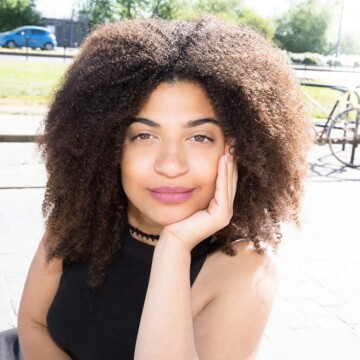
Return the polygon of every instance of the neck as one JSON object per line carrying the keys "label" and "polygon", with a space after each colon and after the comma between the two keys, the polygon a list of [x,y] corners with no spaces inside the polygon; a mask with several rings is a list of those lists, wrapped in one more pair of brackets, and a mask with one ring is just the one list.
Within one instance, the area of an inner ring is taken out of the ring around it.
{"label": "neck", "polygon": [[129,229],[130,233],[135,239],[148,244],[155,246],[159,238],[159,235],[155,234],[150,234],[143,231],[137,227],[133,226],[129,224]]}

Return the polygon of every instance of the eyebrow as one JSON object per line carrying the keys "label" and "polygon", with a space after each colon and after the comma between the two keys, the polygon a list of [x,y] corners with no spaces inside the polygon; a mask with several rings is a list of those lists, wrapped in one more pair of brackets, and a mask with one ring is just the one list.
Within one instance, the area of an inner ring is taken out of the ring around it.
{"label": "eyebrow", "polygon": [[[191,120],[185,123],[184,127],[186,128],[190,128],[198,126],[209,123],[216,125],[220,127],[220,125],[219,121],[212,118],[200,118],[202,119]],[[136,123],[138,122],[149,126],[155,128],[161,128],[160,124],[159,124],[152,120],[140,117],[133,117],[131,123],[131,124]]]}

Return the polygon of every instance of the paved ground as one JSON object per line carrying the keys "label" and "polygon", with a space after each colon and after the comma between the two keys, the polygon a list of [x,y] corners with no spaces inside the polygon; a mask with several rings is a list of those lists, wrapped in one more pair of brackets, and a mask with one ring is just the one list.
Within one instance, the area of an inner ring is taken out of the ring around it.
{"label": "paved ground", "polygon": [[[344,360],[360,360],[360,245],[359,228],[360,170],[343,167],[331,156],[328,146],[314,146],[309,157],[310,175],[307,181],[303,215],[303,229],[299,232],[290,227],[284,227],[284,237],[279,256],[281,274],[279,291],[257,360]],[[0,331],[15,326],[20,297],[28,268],[43,231],[43,221],[40,210],[46,176],[40,157],[31,143],[0,143]],[[0,112],[0,134],[22,134],[32,132],[38,128],[42,111],[34,112],[32,116],[10,116]]]}

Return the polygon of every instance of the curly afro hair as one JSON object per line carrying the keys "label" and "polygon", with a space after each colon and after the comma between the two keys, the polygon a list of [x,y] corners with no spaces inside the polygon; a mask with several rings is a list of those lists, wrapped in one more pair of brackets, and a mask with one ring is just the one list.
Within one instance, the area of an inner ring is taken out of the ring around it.
{"label": "curly afro hair", "polygon": [[261,35],[249,27],[230,25],[209,14],[202,14],[196,21],[167,21],[157,18],[123,21],[98,28],[87,38],[79,54],[67,72],[45,119],[44,137],[38,142],[49,174],[43,205],[43,214],[46,218],[46,229],[49,235],[46,239],[47,261],[57,257],[69,261],[88,263],[88,285],[93,288],[99,287],[106,278],[108,266],[120,256],[127,224],[126,197],[122,188],[119,163],[126,129],[153,89],[162,82],[184,80],[199,83],[206,92],[221,121],[225,137],[237,139],[232,151],[236,155],[239,177],[233,217],[229,225],[212,236],[222,251],[231,256],[235,255],[232,240],[241,239],[251,242],[260,254],[268,246],[276,249],[281,237],[281,223],[290,221],[300,227],[299,216],[303,191],[303,181],[307,173],[306,155],[312,141],[309,118],[303,104],[300,88],[291,69],[286,63],[281,52]]}

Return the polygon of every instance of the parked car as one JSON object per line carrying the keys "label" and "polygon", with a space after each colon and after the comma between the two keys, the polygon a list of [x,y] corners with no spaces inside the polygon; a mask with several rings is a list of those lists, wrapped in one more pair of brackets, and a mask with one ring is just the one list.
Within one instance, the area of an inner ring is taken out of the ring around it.
{"label": "parked car", "polygon": [[5,47],[12,49],[18,47],[25,47],[27,46],[33,49],[40,48],[43,50],[53,50],[57,45],[56,36],[48,29],[44,27],[34,26],[22,26],[11,31],[0,33],[0,46]]}

